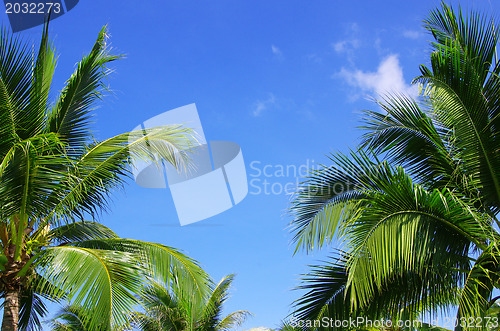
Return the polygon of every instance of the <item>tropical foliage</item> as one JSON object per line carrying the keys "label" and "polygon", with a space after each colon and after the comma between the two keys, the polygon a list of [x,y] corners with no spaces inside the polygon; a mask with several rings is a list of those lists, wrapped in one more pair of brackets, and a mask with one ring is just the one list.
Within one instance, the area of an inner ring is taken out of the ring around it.
{"label": "tropical foliage", "polygon": [[[291,205],[293,239],[298,250],[309,251],[329,245],[339,237],[344,251],[338,251],[323,265],[314,267],[305,277],[301,286],[307,292],[295,304],[294,316],[303,319],[316,319],[326,316],[342,319],[353,316],[409,321],[442,313],[449,315],[451,308],[458,306],[458,321],[484,316],[493,304],[492,293],[499,286],[500,246],[497,215],[500,209],[500,64],[496,56],[500,25],[480,13],[472,12],[467,15],[442,3],[441,8],[432,11],[423,24],[433,37],[430,67],[421,66],[421,75],[414,80],[422,86],[421,96],[416,100],[401,94],[386,95],[378,103],[380,110],[366,112],[363,121],[364,134],[361,146],[347,155],[335,154],[331,156],[332,165],[312,172]],[[470,328],[471,323],[459,324],[456,329]]]}
{"label": "tropical foliage", "polygon": [[89,312],[75,305],[70,306],[65,306],[57,313],[56,317],[49,321],[50,326],[52,331],[88,331],[89,329],[86,325],[85,321],[88,317]]}
{"label": "tropical foliage", "polygon": [[47,311],[43,299],[55,301],[66,300],[92,312],[87,322],[90,330],[101,330],[124,323],[137,300],[136,295],[153,276],[168,281],[174,273],[202,293],[208,290],[206,276],[197,263],[171,247],[134,240],[121,239],[109,229],[95,222],[80,222],[86,218],[95,219],[104,210],[114,189],[119,188],[130,173],[129,165],[132,159],[167,161],[180,168],[186,165],[192,132],[179,126],[153,128],[145,132],[129,132],[102,141],[94,140],[91,129],[91,113],[106,88],[104,81],[109,72],[107,65],[120,57],[112,54],[106,44],[106,28],[101,30],[91,51],[80,61],[60,94],[55,99],[49,98],[51,83],[56,65],[56,53],[50,41],[46,24],[38,51],[33,52],[30,44],[4,30],[0,34],[0,293],[4,300],[2,330],[17,330],[18,324],[21,329],[37,329],[40,325],[40,319]]}
{"label": "tropical foliage", "polygon": [[170,289],[160,284],[153,284],[146,288],[141,297],[146,313],[136,313],[132,320],[132,324],[145,331],[192,331],[231,330],[243,323],[250,313],[243,310],[233,312],[224,317],[222,313],[223,306],[229,296],[229,289],[234,278],[234,274],[224,277],[217,285],[212,285],[211,291],[208,295],[199,293],[190,283],[186,283],[181,277],[176,277]]}

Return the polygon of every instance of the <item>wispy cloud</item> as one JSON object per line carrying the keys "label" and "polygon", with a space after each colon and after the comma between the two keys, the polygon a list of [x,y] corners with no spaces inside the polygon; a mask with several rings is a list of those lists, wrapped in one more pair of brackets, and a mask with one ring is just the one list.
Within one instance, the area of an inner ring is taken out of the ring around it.
{"label": "wispy cloud", "polygon": [[360,28],[357,23],[353,22],[353,23],[348,24],[344,27],[345,33],[344,32],[345,38],[337,41],[331,44],[331,46],[334,52],[345,57],[351,64],[354,62],[355,52],[361,46],[361,42],[359,38],[360,32]]}
{"label": "wispy cloud", "polygon": [[361,42],[357,39],[353,39],[351,40],[343,40],[332,44],[332,46],[335,52],[341,54],[341,53],[345,53],[353,51],[358,48],[359,48]]}
{"label": "wispy cloud", "polygon": [[275,94],[270,93],[268,98],[264,100],[258,100],[255,104],[253,108],[252,114],[255,118],[261,116],[264,111],[268,110],[268,109],[276,104],[276,99],[274,95]]}
{"label": "wispy cloud", "polygon": [[359,70],[348,70],[343,67],[338,75],[342,78],[350,85],[357,88],[366,93],[375,94],[375,96],[393,92],[400,93],[404,93],[413,96],[417,96],[417,87],[407,84],[404,79],[403,70],[399,62],[398,55],[392,54],[380,62],[377,71],[373,72],[366,72]]}
{"label": "wispy cloud", "polygon": [[277,57],[281,59],[282,57],[283,59],[283,54],[281,50],[276,46],[275,45],[271,45],[271,50],[273,54]]}
{"label": "wispy cloud", "polygon": [[405,38],[413,39],[417,39],[421,37],[422,33],[420,31],[414,30],[404,30],[402,33]]}
{"label": "wispy cloud", "polygon": [[323,62],[323,60],[319,55],[315,53],[313,53],[306,55],[306,57],[307,60],[318,64]]}

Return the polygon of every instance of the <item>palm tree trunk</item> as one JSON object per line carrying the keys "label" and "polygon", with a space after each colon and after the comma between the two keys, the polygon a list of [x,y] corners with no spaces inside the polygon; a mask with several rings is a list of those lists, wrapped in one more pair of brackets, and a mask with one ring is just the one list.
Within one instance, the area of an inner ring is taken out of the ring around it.
{"label": "palm tree trunk", "polygon": [[7,290],[5,294],[4,311],[2,324],[1,331],[18,331],[18,324],[20,304],[20,288],[16,287]]}

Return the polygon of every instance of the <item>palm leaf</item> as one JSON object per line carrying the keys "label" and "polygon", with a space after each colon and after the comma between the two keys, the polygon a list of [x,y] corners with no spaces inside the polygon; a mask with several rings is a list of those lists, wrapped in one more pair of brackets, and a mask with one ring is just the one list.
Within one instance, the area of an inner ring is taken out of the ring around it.
{"label": "palm leaf", "polygon": [[[122,325],[126,323],[128,315],[132,310],[136,300],[132,293],[139,293],[141,281],[139,269],[135,265],[135,259],[128,253],[99,250],[70,246],[60,246],[46,249],[37,262],[37,271],[53,285],[58,287],[67,294],[68,298],[76,305],[93,312],[85,322],[91,330],[98,330],[103,321],[110,321],[112,325]],[[43,286],[39,290],[47,290]]]}
{"label": "palm leaf", "polygon": [[69,243],[90,240],[96,239],[100,239],[119,238],[112,230],[105,226],[99,223],[95,222],[82,221],[68,224],[58,227],[52,230],[48,233],[48,237],[60,244],[65,243]]}
{"label": "palm leaf", "polygon": [[139,262],[141,270],[149,277],[169,287],[173,277],[178,277],[191,289],[203,296],[208,292],[210,284],[207,281],[207,275],[201,268],[196,261],[188,257],[178,250],[174,248],[159,244],[146,242],[137,240],[117,238],[111,238],[107,239],[98,239],[82,241],[72,243],[72,246],[93,249],[100,249],[116,251],[134,255]]}
{"label": "palm leaf", "polygon": [[79,62],[76,70],[67,82],[58,100],[49,115],[48,120],[48,131],[60,134],[68,143],[73,148],[78,149],[88,141],[90,137],[90,133],[89,129],[90,119],[89,113],[95,101],[99,99],[102,91],[106,89],[103,80],[107,74],[106,64],[119,58],[121,56],[110,55],[106,45],[106,27],[103,27],[99,33],[98,37],[90,53]]}
{"label": "palm leaf", "polygon": [[46,209],[45,222],[58,223],[61,219],[72,220],[76,218],[83,219],[86,213],[94,216],[106,209],[110,193],[118,186],[122,185],[124,178],[131,175],[129,167],[133,159],[149,160],[155,162],[167,161],[182,170],[188,159],[189,149],[192,145],[192,130],[176,125],[152,128],[145,134],[140,130],[119,135],[89,146],[72,166],[69,170],[65,178],[61,180],[59,188],[53,192],[49,200],[58,201]]}

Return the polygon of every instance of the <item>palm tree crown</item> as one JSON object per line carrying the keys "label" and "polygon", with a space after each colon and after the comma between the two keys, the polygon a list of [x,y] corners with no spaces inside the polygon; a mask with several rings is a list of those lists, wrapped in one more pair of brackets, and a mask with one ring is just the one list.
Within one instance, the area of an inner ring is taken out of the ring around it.
{"label": "palm tree crown", "polygon": [[208,290],[206,276],[197,263],[177,250],[167,246],[120,238],[109,229],[95,222],[81,222],[85,217],[95,218],[106,208],[111,192],[122,184],[130,174],[129,165],[133,158],[170,162],[177,167],[184,166],[188,158],[187,154],[192,141],[192,131],[180,126],[157,127],[144,132],[129,132],[98,142],[92,136],[90,118],[91,112],[107,87],[102,83],[109,71],[106,66],[120,57],[112,54],[106,44],[106,29],[102,28],[90,53],[81,60],[60,94],[53,100],[49,99],[51,83],[56,65],[56,55],[48,36],[48,25],[45,25],[39,49],[34,54],[24,41],[3,30],[0,35],[0,293],[4,301],[3,331],[40,327],[39,317],[47,312],[41,298],[58,301],[64,299],[93,312],[88,321],[89,329],[96,330],[124,324],[137,299],[133,294],[139,292],[145,282],[158,277],[168,282],[174,272],[202,292]]}
{"label": "palm tree crown", "polygon": [[330,316],[340,319],[350,316],[364,316],[397,320],[415,320],[426,314],[449,312],[450,307],[459,305],[458,320],[485,315],[492,304],[491,295],[499,280],[500,255],[496,216],[500,210],[500,76],[500,64],[496,56],[499,34],[497,24],[473,11],[465,18],[460,9],[456,12],[443,3],[441,8],[431,12],[424,24],[435,40],[432,44],[431,67],[421,66],[421,75],[414,80],[422,85],[422,95],[417,101],[403,95],[388,95],[378,102],[381,110],[366,112],[363,127],[365,131],[361,147],[347,155],[335,154],[330,157],[333,165],[314,172],[296,196],[291,209],[293,214],[292,229],[298,249],[309,250],[329,244],[336,237],[341,237],[345,251],[338,251],[335,257],[325,265],[315,267],[305,278],[302,287],[308,292],[296,302],[296,317],[313,319]]}
{"label": "palm tree crown", "polygon": [[198,290],[194,289],[190,284],[185,282],[182,278],[176,277],[170,290],[162,285],[154,284],[146,288],[142,296],[142,301],[146,310],[144,314],[138,313],[134,316],[132,324],[137,325],[141,330],[148,331],[202,331],[231,330],[243,323],[250,314],[249,312],[242,310],[231,313],[224,317],[222,315],[223,304],[228,300],[228,291],[235,275],[229,275],[224,278],[216,285],[212,285],[211,292],[207,295],[199,295]]}

